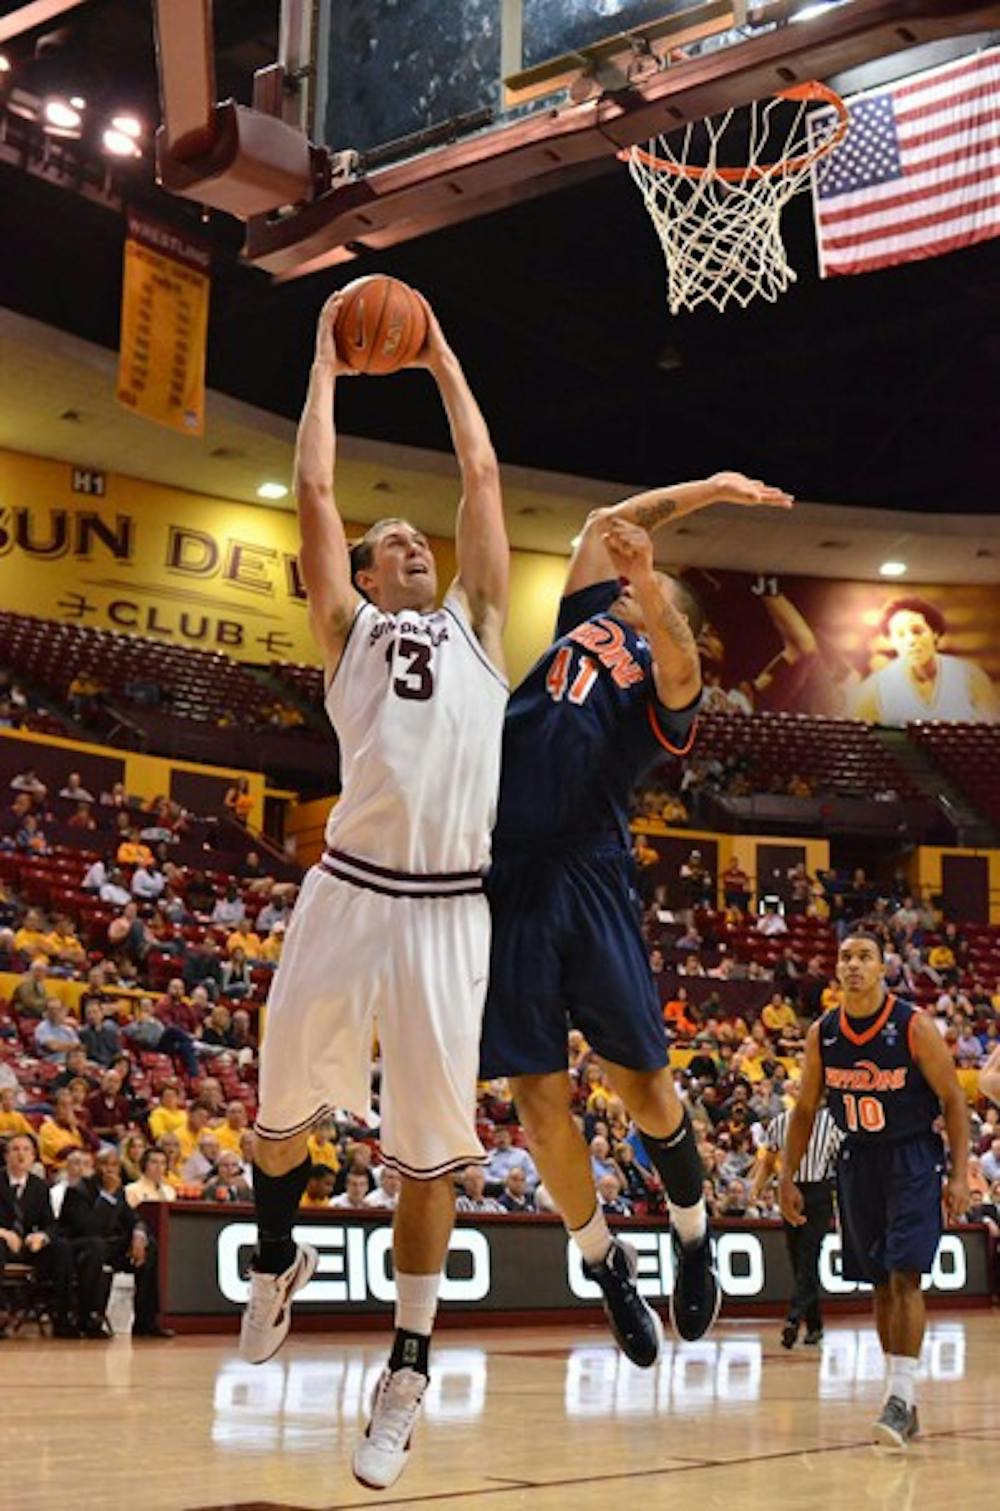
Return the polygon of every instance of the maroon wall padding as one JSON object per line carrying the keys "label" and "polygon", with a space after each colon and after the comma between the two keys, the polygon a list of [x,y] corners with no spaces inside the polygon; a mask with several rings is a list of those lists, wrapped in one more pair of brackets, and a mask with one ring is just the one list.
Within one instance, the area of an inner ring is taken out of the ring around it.
{"label": "maroon wall padding", "polygon": [[946,916],[972,923],[989,924],[989,866],[987,856],[945,855],[942,859],[942,889]]}

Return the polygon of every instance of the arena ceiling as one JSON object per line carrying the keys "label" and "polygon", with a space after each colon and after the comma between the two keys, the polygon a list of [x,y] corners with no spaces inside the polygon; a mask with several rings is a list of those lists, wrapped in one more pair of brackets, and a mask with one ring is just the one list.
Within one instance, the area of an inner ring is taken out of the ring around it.
{"label": "arena ceiling", "polygon": [[[407,279],[429,294],[463,358],[505,464],[632,486],[674,480],[729,466],[765,476],[810,501],[840,509],[878,508],[937,516],[996,512],[995,437],[1000,429],[1000,242],[880,274],[821,282],[816,273],[809,202],[795,206],[786,226],[800,283],[782,301],[723,317],[711,313],[670,318],[665,307],[660,253],[626,173],[613,169],[585,185],[402,246],[337,272],[279,285],[239,262],[240,228],[216,216],[208,228],[216,247],[208,367],[208,384],[218,393],[288,422],[301,405],[317,309],[334,284],[378,267]],[[109,351],[117,345],[123,223],[119,214],[2,161],[0,165],[1,304]],[[66,18],[68,56],[78,56],[123,102],[153,118],[155,90],[149,7],[124,0],[89,0]],[[447,431],[432,386],[421,376],[349,384],[340,406],[341,429],[370,440],[430,450],[447,448]],[[252,71],[275,56],[278,0],[217,0],[220,90],[248,100]],[[192,209],[164,199],[140,171],[129,197],[183,219]],[[976,574],[997,575],[956,522],[949,523],[949,545],[959,544]],[[864,564],[842,556],[827,572],[868,574]],[[159,449],[148,428],[135,450]],[[844,513],[830,520],[861,528],[856,515]],[[730,565],[749,565],[741,549]]]}

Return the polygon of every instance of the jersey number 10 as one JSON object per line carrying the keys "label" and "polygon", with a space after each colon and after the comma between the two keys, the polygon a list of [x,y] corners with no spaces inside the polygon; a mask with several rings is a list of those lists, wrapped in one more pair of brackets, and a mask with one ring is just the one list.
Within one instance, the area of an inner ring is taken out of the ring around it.
{"label": "jersey number 10", "polygon": [[850,1132],[857,1132],[860,1127],[863,1131],[875,1133],[881,1131],[886,1125],[885,1111],[879,1098],[867,1096],[856,1097],[854,1094],[844,1093],[843,1098],[846,1122]]}
{"label": "jersey number 10", "polygon": [[598,666],[588,656],[581,657],[579,667],[571,683],[570,678],[573,651],[571,647],[563,646],[556,652],[546,678],[546,688],[553,701],[560,702],[566,696],[571,704],[581,705],[585,702],[598,676]]}

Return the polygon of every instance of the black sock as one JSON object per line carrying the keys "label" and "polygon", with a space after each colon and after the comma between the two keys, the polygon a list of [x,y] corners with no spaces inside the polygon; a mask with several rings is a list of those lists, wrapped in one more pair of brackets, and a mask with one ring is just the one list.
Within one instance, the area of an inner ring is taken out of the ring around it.
{"label": "black sock", "polygon": [[260,1272],[278,1274],[287,1269],[294,1259],[296,1250],[291,1234],[300,1199],[308,1180],[312,1162],[308,1156],[300,1165],[280,1176],[271,1176],[255,1163],[253,1185],[255,1206],[258,1225],[258,1249],[252,1261],[252,1268]]}
{"label": "black sock", "polygon": [[685,1109],[681,1123],[674,1133],[665,1138],[658,1138],[640,1129],[642,1143],[661,1179],[670,1201],[680,1207],[693,1207],[703,1197],[704,1172],[689,1114]]}
{"label": "black sock", "polygon": [[430,1337],[398,1328],[395,1334],[389,1360],[389,1371],[394,1371],[404,1368],[410,1368],[425,1376],[429,1376],[429,1355]]}

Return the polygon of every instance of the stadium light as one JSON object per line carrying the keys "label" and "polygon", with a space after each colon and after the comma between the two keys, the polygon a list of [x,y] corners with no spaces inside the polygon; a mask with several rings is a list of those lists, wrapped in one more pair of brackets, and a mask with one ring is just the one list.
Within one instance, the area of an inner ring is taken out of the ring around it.
{"label": "stadium light", "polygon": [[142,134],[142,125],[138,118],[130,114],[117,114],[111,118],[111,129],[133,139],[138,139]]}
{"label": "stadium light", "polygon": [[270,482],[265,482],[258,487],[257,492],[257,496],[263,499],[272,500],[276,500],[284,498],[288,493],[288,487],[280,483]]}
{"label": "stadium light", "polygon": [[891,578],[901,577],[907,572],[907,565],[899,561],[886,561],[881,564],[879,571],[881,576]]}
{"label": "stadium light", "polygon": [[43,112],[44,129],[51,134],[73,138],[80,136],[82,128],[82,115],[79,108],[64,98],[52,97],[45,101]]}
{"label": "stadium light", "polygon": [[102,137],[102,144],[105,151],[112,155],[120,157],[141,157],[141,152],[134,139],[129,135],[112,127],[105,130]]}

